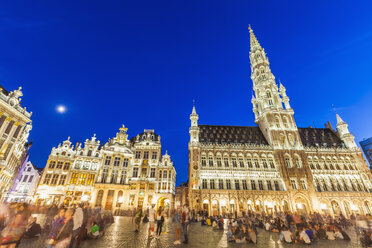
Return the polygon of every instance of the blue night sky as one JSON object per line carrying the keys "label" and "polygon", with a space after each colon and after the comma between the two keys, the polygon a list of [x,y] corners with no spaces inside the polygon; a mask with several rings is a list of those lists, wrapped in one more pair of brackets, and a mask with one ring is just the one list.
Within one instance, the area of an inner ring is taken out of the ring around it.
{"label": "blue night sky", "polygon": [[[71,136],[72,142],[83,141],[95,134],[103,142],[114,136],[121,125],[126,124],[130,138],[146,129],[153,129],[162,137],[163,153],[167,150],[174,162],[177,172],[177,184],[187,180],[189,115],[192,109],[192,99],[195,99],[200,124],[255,125],[251,102],[252,83],[250,76],[248,23],[252,27],[259,41],[266,51],[270,60],[272,72],[285,85],[299,127],[317,126],[321,128],[328,119],[335,126],[336,119],[332,104],[355,135],[357,142],[372,135],[371,125],[372,85],[371,81],[372,51],[372,1],[367,1],[311,1],[190,1],[0,1],[0,82],[8,91],[22,86],[24,95],[22,105],[32,112],[33,129],[30,137],[34,142],[30,157],[32,162],[39,167],[44,167],[51,148]],[[57,104],[64,104],[67,108],[66,114],[59,114],[55,111]]]}

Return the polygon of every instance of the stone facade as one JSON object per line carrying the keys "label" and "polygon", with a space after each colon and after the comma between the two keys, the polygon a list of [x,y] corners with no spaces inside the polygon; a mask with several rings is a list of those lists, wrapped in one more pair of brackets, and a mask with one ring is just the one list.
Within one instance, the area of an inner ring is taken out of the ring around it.
{"label": "stone facade", "polygon": [[23,95],[21,88],[10,92],[7,91],[0,85],[0,200],[5,200],[7,193],[12,187],[15,179],[19,172],[20,167],[24,161],[27,151],[26,145],[31,128],[32,130],[31,117],[32,113],[21,107],[21,98]]}
{"label": "stone facade", "polygon": [[128,141],[127,129],[123,126],[116,135],[105,144],[101,146],[95,135],[90,139],[86,139],[83,148],[79,142],[74,149],[69,139],[60,144],[57,148],[53,148],[44,171],[36,196],[37,204],[61,204],[68,205],[83,202],[88,202],[93,206],[116,212],[130,211],[137,207],[162,206],[170,210],[174,207],[175,184],[176,172],[167,151],[163,156],[160,138],[153,130],[146,130]]}
{"label": "stone facade", "polygon": [[327,212],[334,215],[343,214],[348,216],[352,213],[372,213],[371,182],[372,177],[361,151],[355,144],[354,137],[349,131],[347,124],[337,115],[337,132],[329,124],[324,128],[298,128],[294,118],[294,111],[290,106],[285,87],[279,82],[278,86],[269,66],[269,59],[250,28],[250,40],[251,44],[250,59],[254,94],[251,101],[257,127],[217,126],[197,124],[199,118],[194,105],[191,116],[189,151],[189,200],[191,209],[206,210],[212,215],[231,213],[241,214],[249,210],[261,212],[291,211],[306,212],[312,211]]}

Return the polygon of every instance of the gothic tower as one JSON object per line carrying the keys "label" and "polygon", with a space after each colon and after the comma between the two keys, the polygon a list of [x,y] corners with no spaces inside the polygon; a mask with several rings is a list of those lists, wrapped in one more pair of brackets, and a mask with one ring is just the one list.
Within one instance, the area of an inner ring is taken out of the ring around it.
{"label": "gothic tower", "polygon": [[289,97],[287,96],[285,87],[280,83],[279,89],[275,81],[275,78],[271,71],[269,61],[264,49],[262,48],[254,34],[252,29],[249,26],[250,38],[250,43],[251,49],[250,53],[251,69],[251,78],[253,82],[253,89],[256,95],[252,97],[253,111],[255,115],[255,120],[270,145],[276,148],[286,149],[291,148],[298,148],[302,147],[301,141],[298,132],[294,118],[294,112],[289,103]]}
{"label": "gothic tower", "polygon": [[192,112],[190,116],[191,124],[190,128],[189,129],[190,138],[189,145],[189,166],[188,164],[189,170],[189,189],[197,189],[198,181],[199,159],[199,132],[198,121],[199,117],[197,113],[196,112],[195,106],[193,106]]}

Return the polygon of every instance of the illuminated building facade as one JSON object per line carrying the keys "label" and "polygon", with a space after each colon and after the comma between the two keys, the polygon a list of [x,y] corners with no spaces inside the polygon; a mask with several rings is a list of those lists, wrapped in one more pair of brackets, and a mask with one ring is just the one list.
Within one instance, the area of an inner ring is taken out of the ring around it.
{"label": "illuminated building facade", "polygon": [[199,117],[194,106],[190,118],[191,122],[189,148],[189,201],[192,209],[208,211],[212,215],[231,213],[241,214],[248,211],[265,212],[270,213],[278,211],[306,212],[313,211],[325,212],[335,215],[343,214],[348,217],[351,213],[372,213],[371,182],[371,174],[361,151],[356,145],[353,135],[349,132],[347,124],[337,114],[337,131],[329,124],[324,128],[298,128],[294,118],[294,111],[290,106],[285,87],[281,84],[278,86],[269,66],[269,61],[264,50],[260,45],[250,28],[250,49],[251,72],[254,94],[251,100],[257,126],[218,126],[197,124]]}
{"label": "illuminated building facade", "polygon": [[89,202],[93,206],[116,212],[130,211],[137,207],[162,206],[170,210],[174,205],[175,185],[176,173],[171,159],[167,152],[163,156],[160,138],[153,130],[146,130],[128,141],[127,129],[123,126],[115,136],[102,146],[95,136],[86,140],[83,148],[79,142],[74,149],[69,139],[60,144],[57,148],[53,148],[42,176],[36,195],[36,203],[41,204],[61,204],[68,205],[83,202]]}
{"label": "illuminated building facade", "polygon": [[25,107],[21,108],[21,98],[23,95],[21,87],[17,90],[9,92],[0,85],[0,199],[2,202],[5,198],[7,193],[12,186],[14,181],[25,158],[27,151],[26,145],[31,128],[32,130],[31,117],[32,113],[27,111]]}

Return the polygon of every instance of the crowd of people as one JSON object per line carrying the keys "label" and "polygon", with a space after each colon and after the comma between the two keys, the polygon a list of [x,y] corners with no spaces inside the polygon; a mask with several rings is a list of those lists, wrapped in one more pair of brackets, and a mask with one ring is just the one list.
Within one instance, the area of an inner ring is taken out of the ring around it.
{"label": "crowd of people", "polygon": [[[361,245],[365,247],[372,247],[372,215],[356,215],[352,214],[349,219],[344,217],[342,214],[334,218],[333,216],[316,213],[306,214],[281,212],[268,215],[264,213],[258,213],[248,212],[247,214],[243,212],[243,216],[239,217],[230,215],[227,220],[227,239],[229,242],[242,243],[257,243],[257,239],[258,233],[257,229],[260,228],[266,231],[278,233],[280,240],[285,243],[306,244],[321,242],[321,240],[342,240],[346,242],[351,240],[348,233],[355,231]],[[210,226],[215,230],[224,230],[224,217],[220,216],[210,216],[205,212],[197,212],[195,221],[200,221],[202,225]],[[356,228],[353,231],[352,227]]]}
{"label": "crowd of people", "polygon": [[[9,204],[1,204],[0,209],[0,229],[1,233],[0,248],[12,248],[16,247],[22,242],[26,242],[30,239],[41,238],[45,239],[45,247],[52,248],[77,248],[81,246],[81,242],[86,239],[95,239],[103,236],[107,225],[113,223],[113,217],[110,212],[105,212],[98,208],[94,209],[83,203],[67,208],[60,206],[52,205],[49,207],[39,207],[22,203],[11,203]],[[38,222],[38,218],[34,215],[45,216],[43,228]]]}

